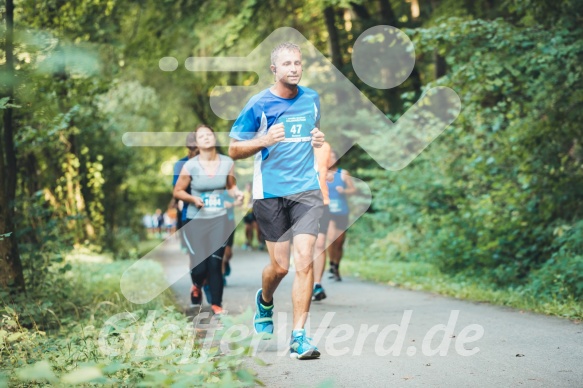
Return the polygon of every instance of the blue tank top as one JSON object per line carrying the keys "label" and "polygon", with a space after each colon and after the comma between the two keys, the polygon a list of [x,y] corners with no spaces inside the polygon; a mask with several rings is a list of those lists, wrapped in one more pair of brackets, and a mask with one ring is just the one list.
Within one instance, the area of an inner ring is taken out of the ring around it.
{"label": "blue tank top", "polygon": [[338,192],[336,188],[339,186],[345,189],[346,185],[341,176],[342,171],[339,167],[334,175],[334,180],[331,182],[327,182],[329,193],[330,202],[329,205],[329,209],[331,214],[344,215],[349,215],[349,210],[347,201],[345,195]]}
{"label": "blue tank top", "polygon": [[229,137],[242,141],[265,135],[270,127],[278,122],[284,124],[285,134],[285,140],[263,149],[255,155],[253,186],[253,199],[260,199],[282,197],[313,190],[320,190],[311,138],[310,131],[319,126],[320,116],[320,103],[318,94],[313,90],[299,85],[297,95],[291,99],[286,99],[275,95],[268,88],[251,98],[233,125]]}

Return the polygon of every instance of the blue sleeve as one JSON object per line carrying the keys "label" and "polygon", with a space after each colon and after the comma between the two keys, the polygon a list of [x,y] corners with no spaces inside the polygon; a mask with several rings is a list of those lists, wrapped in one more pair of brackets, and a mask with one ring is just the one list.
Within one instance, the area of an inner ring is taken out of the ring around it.
{"label": "blue sleeve", "polygon": [[175,186],[180,175],[181,170],[184,164],[184,162],[180,160],[174,164],[174,172],[172,184],[173,188]]}
{"label": "blue sleeve", "polygon": [[260,126],[261,120],[261,110],[257,106],[258,98],[252,98],[247,104],[236,120],[231,129],[229,136],[237,140],[250,140],[255,136]]}

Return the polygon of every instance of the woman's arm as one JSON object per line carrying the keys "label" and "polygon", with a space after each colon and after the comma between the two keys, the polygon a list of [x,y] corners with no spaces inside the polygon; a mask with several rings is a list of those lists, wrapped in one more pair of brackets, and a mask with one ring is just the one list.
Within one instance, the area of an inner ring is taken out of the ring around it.
{"label": "woman's arm", "polygon": [[192,178],[188,171],[183,167],[181,171],[178,179],[174,188],[173,195],[176,199],[182,200],[182,201],[194,204],[196,207],[200,208],[204,206],[204,203],[201,198],[188,194],[186,191],[191,182]]}

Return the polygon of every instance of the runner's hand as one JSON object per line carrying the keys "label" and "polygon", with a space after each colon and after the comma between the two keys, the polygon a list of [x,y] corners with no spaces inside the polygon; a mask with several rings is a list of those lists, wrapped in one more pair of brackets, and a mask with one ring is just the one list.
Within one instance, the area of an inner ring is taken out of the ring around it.
{"label": "runner's hand", "polygon": [[344,188],[341,186],[336,186],[335,188],[337,192],[341,194],[344,193]]}
{"label": "runner's hand", "polygon": [[199,197],[193,196],[193,203],[197,208],[201,208],[204,207],[204,201]]}
{"label": "runner's hand", "polygon": [[236,191],[234,196],[237,201],[241,201],[242,202],[244,197],[244,193],[242,191],[238,190]]}
{"label": "runner's hand", "polygon": [[325,136],[323,132],[321,132],[318,128],[314,128],[310,133],[312,136],[312,140],[311,142],[313,147],[318,148],[322,147],[323,144],[325,140]]}
{"label": "runner's hand", "polygon": [[231,194],[234,199],[233,206],[241,206],[243,202],[243,194],[240,190],[236,190],[233,194]]}
{"label": "runner's hand", "polygon": [[285,132],[283,123],[278,123],[271,126],[268,130],[268,131],[265,136],[267,144],[265,145],[269,146],[273,145],[285,139]]}

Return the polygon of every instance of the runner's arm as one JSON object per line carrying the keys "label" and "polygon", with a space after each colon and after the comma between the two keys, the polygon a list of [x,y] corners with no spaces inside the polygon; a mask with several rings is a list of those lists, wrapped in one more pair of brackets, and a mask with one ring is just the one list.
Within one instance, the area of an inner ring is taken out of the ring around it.
{"label": "runner's arm", "polygon": [[344,195],[351,195],[356,194],[358,190],[355,186],[352,177],[345,171],[347,170],[342,170],[341,175],[341,179],[345,182],[346,186],[346,187],[343,192]]}
{"label": "runner's arm", "polygon": [[180,173],[180,175],[174,187],[173,194],[174,197],[185,202],[191,203],[200,208],[204,206],[204,203],[201,198],[187,194],[186,190],[191,182],[192,178],[188,171],[183,167]]}
{"label": "runner's arm", "polygon": [[284,140],[285,136],[284,126],[283,123],[279,123],[270,127],[266,134],[262,136],[248,140],[243,140],[231,139],[229,150],[229,156],[235,160],[247,158],[255,154],[265,148]]}
{"label": "runner's arm", "polygon": [[231,168],[227,177],[227,181],[226,186],[228,194],[236,200],[233,202],[242,201],[243,194],[238,188],[236,184],[236,181],[234,173],[234,163]]}

